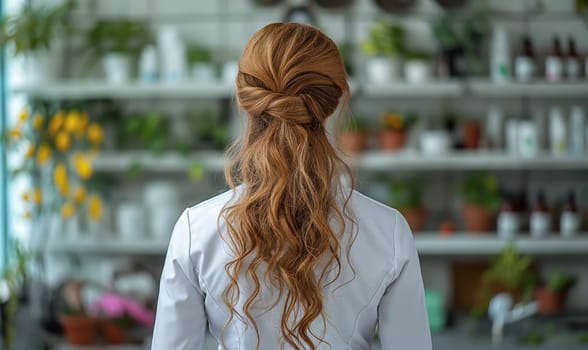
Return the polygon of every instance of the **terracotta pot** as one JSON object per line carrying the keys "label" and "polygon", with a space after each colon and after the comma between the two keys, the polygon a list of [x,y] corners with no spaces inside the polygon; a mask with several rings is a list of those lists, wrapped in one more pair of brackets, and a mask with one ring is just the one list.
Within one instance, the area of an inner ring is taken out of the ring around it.
{"label": "terracotta pot", "polygon": [[379,131],[378,137],[378,141],[380,149],[387,150],[397,150],[401,149],[404,145],[406,140],[406,131],[404,130],[387,129],[383,129]]}
{"label": "terracotta pot", "polygon": [[403,215],[410,227],[413,233],[417,233],[423,230],[424,226],[426,222],[427,216],[426,210],[423,208],[417,208],[413,209],[404,209],[400,210],[401,214]]}
{"label": "terracotta pot", "polygon": [[548,315],[555,314],[561,311],[565,303],[566,293],[562,292],[554,292],[549,289],[545,287],[539,287],[535,289],[535,297],[538,303],[538,313],[544,315]]}
{"label": "terracotta pot", "polygon": [[101,327],[103,334],[107,344],[115,345],[119,344],[123,344],[128,342],[128,338],[125,330],[112,321],[104,321]]}
{"label": "terracotta pot", "polygon": [[464,219],[465,227],[468,232],[477,233],[483,233],[491,231],[493,229],[495,221],[495,217],[494,213],[490,212],[486,209],[480,206],[472,204],[465,204],[463,208],[463,215]]}
{"label": "terracotta pot", "polygon": [[455,234],[456,228],[454,222],[451,220],[444,220],[439,226],[439,231],[441,235],[452,235],[454,232]]}
{"label": "terracotta pot", "polygon": [[465,122],[464,129],[464,144],[466,148],[471,150],[476,149],[479,147],[480,140],[481,136],[481,127],[479,123],[475,121]]}
{"label": "terracotta pot", "polygon": [[345,153],[350,154],[354,154],[359,153],[363,151],[367,148],[368,140],[368,134],[363,131],[346,131],[341,134],[340,140],[340,144],[341,148]]}
{"label": "terracotta pot", "polygon": [[95,343],[97,325],[96,320],[84,315],[75,315],[71,316],[61,316],[61,323],[68,343],[72,345],[90,345]]}

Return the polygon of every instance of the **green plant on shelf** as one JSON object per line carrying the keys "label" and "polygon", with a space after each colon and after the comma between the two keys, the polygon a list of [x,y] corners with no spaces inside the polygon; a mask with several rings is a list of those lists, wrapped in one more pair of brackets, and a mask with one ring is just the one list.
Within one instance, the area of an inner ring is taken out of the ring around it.
{"label": "green plant on shelf", "polygon": [[463,198],[467,203],[479,206],[490,212],[495,212],[498,210],[501,200],[501,196],[496,177],[490,173],[484,172],[472,173],[461,185],[460,192]]}
{"label": "green plant on shelf", "polygon": [[95,24],[86,34],[86,39],[90,49],[100,54],[104,54],[108,52],[138,54],[142,48],[152,40],[150,31],[145,21],[135,20],[98,20]]}
{"label": "green plant on shelf", "polygon": [[536,275],[533,270],[533,260],[531,256],[519,254],[514,244],[510,243],[504,249],[501,254],[494,258],[490,267],[482,274],[481,283],[476,299],[477,303],[473,310],[473,316],[481,316],[486,310],[488,303],[493,295],[500,292],[506,292],[512,294],[515,299],[520,298],[527,301],[531,296],[533,288],[536,283]]}
{"label": "green plant on shelf", "polygon": [[408,61],[429,61],[432,59],[432,55],[429,53],[425,51],[417,50],[408,50],[405,55],[405,59]]}
{"label": "green plant on shelf", "polygon": [[557,293],[564,292],[570,289],[576,282],[576,277],[568,273],[562,272],[554,272],[550,277],[547,284],[548,289],[552,291]]}
{"label": "green plant on shelf", "polygon": [[200,144],[201,148],[223,149],[226,145],[229,137],[229,131],[227,123],[222,121],[218,115],[211,110],[207,109],[196,110],[191,113],[189,119],[191,124],[192,134],[196,135],[197,140]]}
{"label": "green plant on shelf", "polygon": [[342,130],[348,132],[365,132],[369,130],[369,125],[368,123],[365,119],[352,117],[347,119],[346,119],[342,122],[341,127]]}
{"label": "green plant on shelf", "polygon": [[45,50],[50,49],[53,41],[61,32],[67,30],[69,27],[68,17],[77,2],[69,0],[62,4],[55,6],[46,6],[34,5],[27,1],[18,14],[4,16],[0,21],[0,44],[3,48],[9,45],[14,45],[14,55],[18,56]]}
{"label": "green plant on shelf", "polygon": [[124,118],[118,134],[118,139],[123,148],[130,148],[137,147],[143,149],[148,149],[156,154],[160,154],[170,147],[170,120],[157,112],[152,112],[146,115],[135,115]]}
{"label": "green plant on shelf", "polygon": [[405,31],[402,26],[385,20],[379,20],[370,29],[368,39],[362,43],[362,48],[365,53],[370,56],[401,57],[405,54]]}
{"label": "green plant on shelf", "polygon": [[187,51],[187,60],[189,65],[197,63],[212,63],[212,52],[210,48],[202,46],[190,46]]}
{"label": "green plant on shelf", "polygon": [[420,179],[409,179],[407,180],[398,180],[394,181],[390,184],[391,206],[399,210],[406,210],[422,208],[422,190],[423,184]]}

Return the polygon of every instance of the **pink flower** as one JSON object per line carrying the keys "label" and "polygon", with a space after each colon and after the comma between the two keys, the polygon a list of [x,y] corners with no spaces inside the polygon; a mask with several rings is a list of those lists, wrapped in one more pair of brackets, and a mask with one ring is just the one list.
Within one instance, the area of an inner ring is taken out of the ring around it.
{"label": "pink flower", "polygon": [[141,326],[150,328],[153,327],[155,315],[153,310],[148,309],[137,302],[114,292],[107,292],[100,297],[94,304],[92,308],[94,312],[104,315],[111,318],[118,318],[127,315],[137,322]]}

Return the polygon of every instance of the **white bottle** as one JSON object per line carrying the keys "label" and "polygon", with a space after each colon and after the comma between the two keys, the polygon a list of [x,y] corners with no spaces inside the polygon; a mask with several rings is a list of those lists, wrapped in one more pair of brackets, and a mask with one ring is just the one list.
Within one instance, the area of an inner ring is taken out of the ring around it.
{"label": "white bottle", "polygon": [[549,121],[550,143],[550,147],[552,155],[557,156],[563,156],[567,151],[567,127],[562,110],[558,107],[554,107],[550,110]]}
{"label": "white bottle", "polygon": [[538,152],[538,139],[537,130],[536,126],[534,122],[529,120],[524,120],[519,122],[518,131],[518,151],[521,156],[530,158],[536,156]]}
{"label": "white bottle", "polygon": [[517,235],[520,230],[520,222],[519,213],[515,212],[511,202],[508,201],[503,204],[503,206],[497,218],[497,233],[499,238],[504,239],[512,239]]}
{"label": "white bottle", "polygon": [[179,32],[173,26],[165,26],[160,29],[158,33],[158,48],[160,52],[162,80],[169,82],[174,82],[186,79],[187,64],[186,51],[185,45],[180,37]]}
{"label": "white bottle", "polygon": [[585,154],[585,139],[584,130],[586,126],[585,119],[585,115],[584,111],[581,106],[575,105],[571,107],[570,128],[570,154],[577,156],[581,156]]}
{"label": "white bottle", "polygon": [[539,192],[535,206],[530,216],[530,233],[533,238],[542,238],[548,235],[550,231],[551,227],[551,220],[549,211],[545,201],[545,198],[543,192]]}
{"label": "white bottle", "polygon": [[518,140],[519,134],[519,125],[520,121],[515,119],[510,119],[506,124],[506,148],[509,155],[514,156],[519,156],[519,144]]}
{"label": "white bottle", "polygon": [[141,55],[139,66],[140,73],[140,77],[141,81],[148,83],[152,83],[156,81],[158,73],[157,51],[156,46],[150,45],[144,48]]}
{"label": "white bottle", "polygon": [[502,110],[498,106],[494,105],[489,108],[487,113],[486,130],[486,135],[488,147],[491,149],[501,149],[503,146],[503,137],[504,131],[503,127],[504,117]]}
{"label": "white bottle", "polygon": [[562,55],[561,46],[559,38],[555,37],[553,40],[553,44],[551,53],[546,57],[545,63],[546,77],[549,82],[557,82],[561,80],[563,76],[564,70],[564,61]]}
{"label": "white bottle", "polygon": [[575,237],[579,230],[581,221],[580,215],[576,204],[574,192],[570,191],[568,198],[561,215],[560,222],[560,233],[562,237],[567,238]]}
{"label": "white bottle", "polygon": [[508,82],[511,77],[511,57],[507,31],[505,27],[497,24],[493,29],[493,37],[491,55],[491,65],[490,69],[492,82],[501,83]]}

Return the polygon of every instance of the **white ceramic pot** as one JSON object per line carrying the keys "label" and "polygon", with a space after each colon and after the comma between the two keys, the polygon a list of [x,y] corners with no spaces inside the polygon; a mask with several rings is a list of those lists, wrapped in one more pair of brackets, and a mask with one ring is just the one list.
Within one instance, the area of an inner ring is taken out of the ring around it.
{"label": "white ceramic pot", "polygon": [[32,84],[44,83],[56,80],[61,76],[61,60],[58,58],[59,54],[46,50],[40,50],[26,55],[23,60],[23,75],[26,77],[24,82]]}
{"label": "white ceramic pot", "polygon": [[406,81],[410,83],[423,83],[431,80],[432,76],[432,71],[430,63],[426,60],[411,60],[406,62],[404,66],[404,73]]}
{"label": "white ceramic pot", "polygon": [[423,155],[429,156],[433,156],[446,154],[450,152],[451,148],[451,136],[448,132],[441,130],[432,130],[430,131],[423,131],[420,137],[420,145]]}
{"label": "white ceramic pot", "polygon": [[103,67],[106,79],[108,83],[115,84],[123,84],[131,80],[131,58],[128,54],[114,53],[109,53],[103,57]]}
{"label": "white ceramic pot", "polygon": [[145,239],[147,236],[146,218],[144,209],[140,204],[129,202],[120,204],[117,208],[116,227],[116,231],[120,239],[125,240]]}
{"label": "white ceramic pot", "polygon": [[385,83],[399,78],[400,72],[400,62],[397,58],[379,57],[372,57],[367,60],[365,68],[366,72],[366,77],[369,82],[378,83]]}

